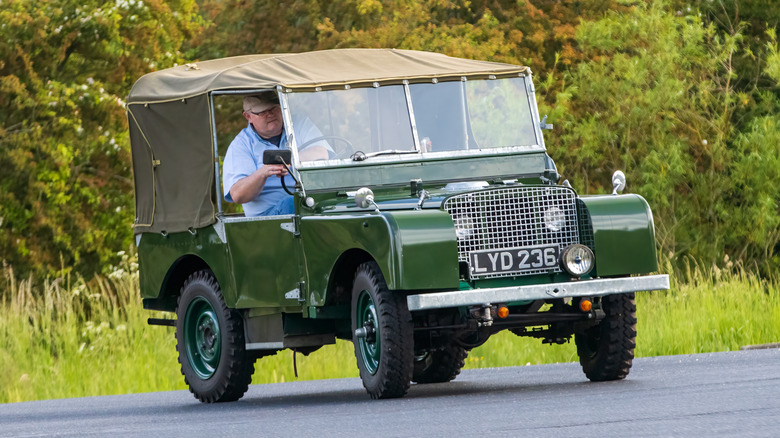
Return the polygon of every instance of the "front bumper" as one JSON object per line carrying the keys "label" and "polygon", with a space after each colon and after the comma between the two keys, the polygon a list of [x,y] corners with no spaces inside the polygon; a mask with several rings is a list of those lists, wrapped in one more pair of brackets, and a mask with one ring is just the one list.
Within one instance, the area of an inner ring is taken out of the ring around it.
{"label": "front bumper", "polygon": [[586,280],[547,284],[451,291],[426,294],[411,295],[407,297],[407,303],[410,311],[455,307],[493,303],[509,303],[509,302],[572,297],[592,297],[651,290],[668,290],[670,286],[668,275],[651,275],[649,276]]}

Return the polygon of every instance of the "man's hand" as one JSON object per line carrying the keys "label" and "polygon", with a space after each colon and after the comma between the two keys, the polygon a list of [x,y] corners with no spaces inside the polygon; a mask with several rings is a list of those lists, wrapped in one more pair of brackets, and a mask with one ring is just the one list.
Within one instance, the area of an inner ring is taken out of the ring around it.
{"label": "man's hand", "polygon": [[274,176],[282,178],[289,173],[284,166],[280,165],[264,165],[248,176],[237,181],[230,189],[230,195],[234,202],[239,203],[246,203],[251,201],[260,195],[268,178]]}
{"label": "man's hand", "polygon": [[278,164],[272,165],[264,165],[259,169],[255,172],[263,172],[266,178],[273,176],[282,177],[288,174],[287,170],[284,165]]}

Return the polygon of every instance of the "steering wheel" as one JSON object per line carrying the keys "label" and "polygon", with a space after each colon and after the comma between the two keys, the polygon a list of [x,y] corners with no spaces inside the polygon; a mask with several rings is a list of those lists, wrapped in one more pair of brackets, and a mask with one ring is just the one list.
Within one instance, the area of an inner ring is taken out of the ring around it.
{"label": "steering wheel", "polygon": [[[352,144],[347,138],[339,136],[330,135],[328,136],[320,136],[310,139],[299,146],[298,145],[298,150],[301,151],[305,149],[308,146],[316,142],[323,140],[337,140],[343,142],[348,146],[348,150],[353,150],[354,146]],[[339,158],[340,155],[344,155],[344,151],[343,153],[336,154],[335,158]]]}

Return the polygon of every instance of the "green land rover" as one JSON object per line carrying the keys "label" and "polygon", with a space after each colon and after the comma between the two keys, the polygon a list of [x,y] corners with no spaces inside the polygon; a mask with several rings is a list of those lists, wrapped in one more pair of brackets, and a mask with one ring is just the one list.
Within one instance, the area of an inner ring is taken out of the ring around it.
{"label": "green land rover", "polygon": [[[135,237],[139,255],[141,296],[146,309],[175,313],[175,319],[150,318],[150,324],[175,326],[180,368],[192,393],[203,402],[236,401],[248,390],[256,359],[288,348],[305,355],[338,339],[352,340],[361,380],[371,398],[402,397],[413,383],[448,382],[458,376],[468,352],[502,330],[559,344],[573,337],[584,373],[592,381],[622,379],[628,374],[634,354],[636,331],[635,291],[669,289],[668,275],[650,275],[657,270],[653,217],[646,201],[636,194],[619,195],[626,178],[616,171],[612,195],[584,196],[560,177],[545,145],[541,130],[552,127],[539,117],[530,69],[522,66],[455,58],[428,52],[375,49],[339,49],[296,54],[242,56],[188,64],[148,74],[136,82],[127,101],[136,197]],[[277,93],[287,136],[281,148],[289,150],[294,215],[247,217],[236,204],[223,202],[222,162],[228,143],[241,127],[241,98],[270,90]],[[302,162],[294,119],[308,116],[329,144],[328,159]]]}

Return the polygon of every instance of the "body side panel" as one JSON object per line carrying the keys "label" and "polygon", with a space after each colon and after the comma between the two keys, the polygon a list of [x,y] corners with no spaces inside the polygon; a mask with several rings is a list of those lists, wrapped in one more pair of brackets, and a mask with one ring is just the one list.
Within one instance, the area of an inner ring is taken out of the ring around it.
{"label": "body side panel", "polygon": [[277,216],[273,217],[248,218],[237,221],[226,221],[225,230],[236,288],[234,308],[279,308],[299,305],[297,288],[301,279],[300,254],[292,216]]}
{"label": "body side panel", "polygon": [[[140,238],[138,246],[139,268],[139,282],[141,297],[145,299],[154,299],[163,298],[165,294],[177,293],[181,285],[178,280],[173,280],[177,269],[182,268],[183,261],[191,257],[202,260],[215,275],[227,304],[231,307],[235,302],[235,285],[227,254],[227,248],[212,225],[191,232],[172,233],[165,235],[157,233],[143,233]],[[175,309],[163,309],[172,311]]]}

